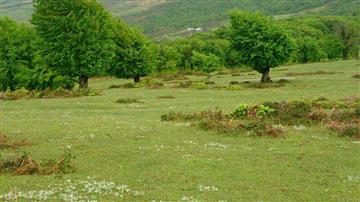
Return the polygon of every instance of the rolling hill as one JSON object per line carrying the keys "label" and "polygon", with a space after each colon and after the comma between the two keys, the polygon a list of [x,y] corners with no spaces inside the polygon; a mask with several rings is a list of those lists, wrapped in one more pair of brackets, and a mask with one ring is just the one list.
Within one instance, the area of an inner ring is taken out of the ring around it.
{"label": "rolling hill", "polygon": [[[112,12],[114,16],[121,17],[131,24],[139,27],[144,30],[146,34],[153,36],[161,36],[181,31],[191,27],[202,27],[206,30],[226,23],[229,10],[236,9],[244,9],[254,11],[261,11],[269,15],[273,15],[282,18],[299,15],[307,15],[311,14],[322,15],[359,15],[360,5],[360,1],[356,0],[312,0],[308,1],[298,0],[290,0],[286,1],[274,0],[101,0],[104,6]],[[32,9],[32,0],[0,0],[0,15],[6,15],[14,18],[18,20],[26,21],[31,17]]]}

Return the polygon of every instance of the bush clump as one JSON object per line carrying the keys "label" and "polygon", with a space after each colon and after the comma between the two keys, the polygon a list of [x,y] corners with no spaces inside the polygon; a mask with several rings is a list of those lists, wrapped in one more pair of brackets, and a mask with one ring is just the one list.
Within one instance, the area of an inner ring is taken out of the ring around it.
{"label": "bush clump", "polygon": [[[352,106],[352,109],[342,109],[338,108],[335,101],[331,101],[324,97],[321,97],[314,100],[292,100],[288,102],[266,102],[262,104],[253,105],[241,104],[230,114],[225,114],[220,110],[210,111],[212,110],[196,113],[190,113],[188,114],[172,112],[165,114],[161,117],[162,121],[191,121],[193,125],[206,130],[214,130],[220,133],[244,134],[259,136],[268,136],[277,137],[282,136],[285,132],[282,125],[286,126],[303,125],[324,124],[329,129],[343,136],[355,138],[359,138],[360,122],[360,104],[356,104],[358,99],[351,98],[346,102],[347,106]],[[319,105],[318,102],[326,102],[333,103],[331,112],[328,112],[328,105]],[[278,125],[278,127],[273,126]]]}
{"label": "bush clump", "polygon": [[29,154],[25,153],[19,156],[11,156],[4,159],[0,159],[0,173],[7,173],[15,175],[44,175],[61,174],[65,174],[70,173],[74,171],[74,166],[73,161],[74,157],[71,153],[70,150],[66,150],[60,158],[56,160],[51,159],[49,160],[44,160],[39,163],[31,158]]}
{"label": "bush clump", "polygon": [[200,82],[193,82],[191,85],[191,87],[195,89],[202,90],[207,89],[207,85],[203,82],[199,81]]}

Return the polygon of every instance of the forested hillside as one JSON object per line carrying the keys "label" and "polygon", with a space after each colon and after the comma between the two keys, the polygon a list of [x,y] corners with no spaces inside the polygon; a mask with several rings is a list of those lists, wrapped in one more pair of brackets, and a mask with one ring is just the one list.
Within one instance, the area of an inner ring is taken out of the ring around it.
{"label": "forested hillside", "polygon": [[[297,0],[282,1],[276,0],[220,0],[216,1],[212,0],[144,0],[140,1],[126,0],[100,0],[115,16],[122,17],[128,22],[143,29],[145,33],[154,36],[160,36],[180,32],[192,27],[202,27],[205,29],[210,29],[216,27],[225,23],[227,19],[229,10],[239,8],[254,11],[259,10],[269,15],[279,16],[282,18],[297,15],[309,15],[313,14],[322,15],[359,15],[360,5],[360,1],[356,0],[313,0],[309,1]],[[0,11],[1,15],[7,15],[19,20],[25,21],[30,18],[32,11],[31,0],[0,0]]]}

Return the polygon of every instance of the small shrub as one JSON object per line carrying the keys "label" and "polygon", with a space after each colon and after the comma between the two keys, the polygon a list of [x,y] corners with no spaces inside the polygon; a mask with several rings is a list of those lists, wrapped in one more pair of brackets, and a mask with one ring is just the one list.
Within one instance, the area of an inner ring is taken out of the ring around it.
{"label": "small shrub", "polygon": [[227,86],[226,89],[229,90],[242,90],[243,88],[241,86],[237,85],[229,85],[231,86]]}
{"label": "small shrub", "polygon": [[304,101],[293,100],[288,103],[288,107],[284,113],[287,113],[294,117],[300,118],[307,117],[307,116],[311,111],[311,106],[308,102]]}
{"label": "small shrub", "polygon": [[191,84],[191,86],[192,88],[200,90],[207,89],[207,85],[203,82],[195,82]]}
{"label": "small shrub", "polygon": [[245,104],[240,104],[242,105],[239,105],[231,115],[232,117],[241,118],[247,115],[247,114],[249,107],[249,106]]}
{"label": "small shrub", "polygon": [[145,103],[142,101],[140,101],[136,99],[120,99],[115,102],[121,104],[125,104],[140,103]]}
{"label": "small shrub", "polygon": [[191,81],[187,81],[183,82],[177,83],[179,84],[174,87],[178,88],[188,88],[194,83]]}
{"label": "small shrub", "polygon": [[259,108],[256,113],[256,116],[261,117],[269,116],[275,112],[275,109],[273,109],[267,106],[261,105],[260,104]]}
{"label": "small shrub", "polygon": [[358,122],[349,122],[333,121],[329,121],[326,125],[327,128],[337,133],[341,136],[345,136],[353,138],[358,139],[360,138],[360,123]]}
{"label": "small shrub", "polygon": [[294,72],[290,72],[286,73],[286,76],[303,76],[310,75],[308,76],[315,75],[324,75],[328,74],[330,75],[335,74],[339,74],[344,72],[333,72],[323,71],[319,70],[321,71],[311,72],[300,72],[296,73]]}
{"label": "small shrub", "polygon": [[237,81],[231,81],[230,80],[229,85],[239,85],[241,83]]}
{"label": "small shrub", "polygon": [[204,83],[207,85],[215,85],[217,84],[213,81],[205,81]]}
{"label": "small shrub", "polygon": [[356,107],[360,105],[360,96],[348,96],[350,97],[346,97],[342,99],[339,100],[347,105],[347,106],[352,107]]}
{"label": "small shrub", "polygon": [[137,88],[140,86],[138,84],[134,83],[126,83],[121,85],[120,84],[120,88]]}
{"label": "small shrub", "polygon": [[158,96],[159,99],[175,99],[176,97],[169,95],[165,95],[167,96]]}
{"label": "small shrub", "polygon": [[20,156],[11,156],[5,159],[0,159],[0,173],[8,173],[16,175],[32,175],[36,174],[43,175],[62,174],[66,174],[74,171],[74,167],[73,162],[74,157],[69,150],[66,150],[62,156],[57,160],[48,160],[38,163],[29,156],[29,154],[25,153]]}
{"label": "small shrub", "polygon": [[172,111],[166,114],[161,115],[161,121],[172,121],[177,120],[178,116],[178,114],[176,112]]}
{"label": "small shrub", "polygon": [[166,114],[163,114],[161,117],[161,121],[167,122],[168,121],[184,121],[199,120],[201,116],[201,115],[196,113],[192,113],[188,114],[178,113],[172,111]]}
{"label": "small shrub", "polygon": [[285,86],[284,83],[275,82],[267,83],[253,83],[249,82],[251,83],[244,83],[244,87],[249,88],[256,88],[260,89],[271,88],[276,88]]}
{"label": "small shrub", "polygon": [[321,121],[327,118],[327,114],[324,110],[320,108],[321,109],[316,109],[310,112],[309,116],[308,114],[308,119],[316,121]]}
{"label": "small shrub", "polygon": [[356,73],[352,75],[352,78],[356,79],[360,79],[360,73]]}
{"label": "small shrub", "polygon": [[329,117],[331,121],[332,120],[337,121],[341,121],[345,120],[349,118],[348,113],[345,112],[345,111],[338,108],[333,108],[331,112]]}

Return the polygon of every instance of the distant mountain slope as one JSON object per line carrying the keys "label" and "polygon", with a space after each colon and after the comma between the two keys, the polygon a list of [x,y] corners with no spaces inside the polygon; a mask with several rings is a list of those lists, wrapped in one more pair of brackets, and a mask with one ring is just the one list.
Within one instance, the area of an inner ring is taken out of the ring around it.
{"label": "distant mountain slope", "polygon": [[[180,32],[191,27],[201,27],[208,29],[224,24],[227,20],[229,10],[238,8],[255,11],[259,10],[267,14],[277,16],[280,18],[284,18],[296,15],[306,15],[310,14],[325,15],[359,15],[360,7],[360,1],[358,0],[269,0],[101,0],[105,7],[112,12],[114,16],[118,16],[123,18],[128,22],[141,28],[148,34],[154,36],[161,36],[165,34]],[[0,15],[7,15],[19,20],[27,20],[31,17],[32,7],[30,0],[0,0]]]}

